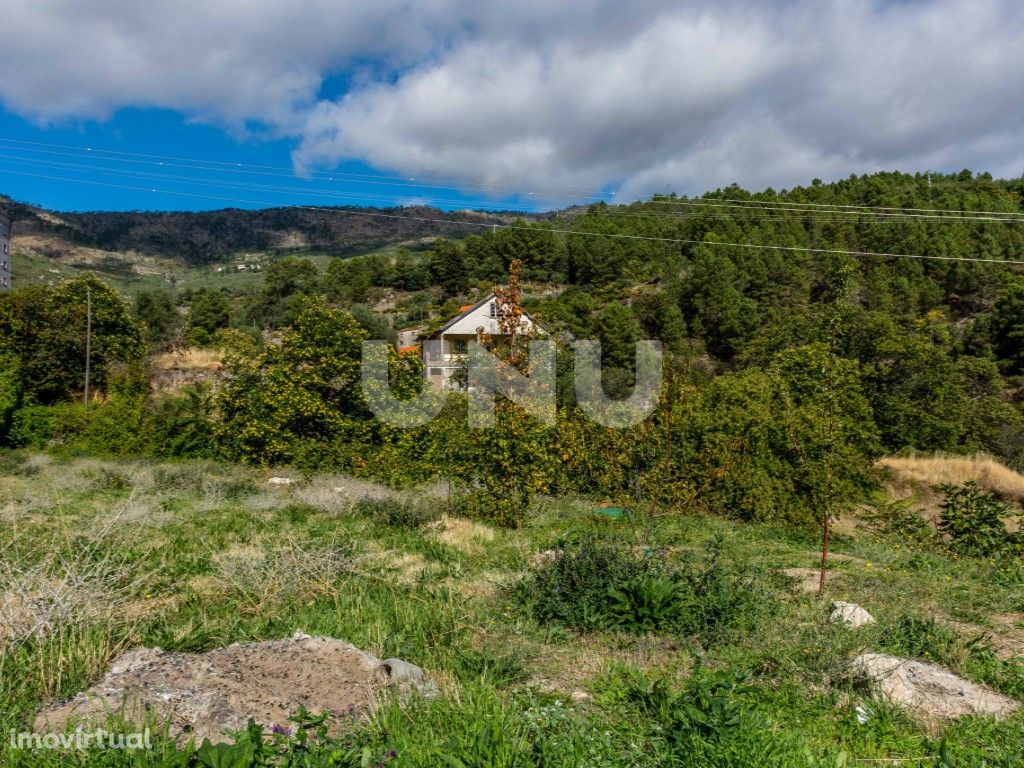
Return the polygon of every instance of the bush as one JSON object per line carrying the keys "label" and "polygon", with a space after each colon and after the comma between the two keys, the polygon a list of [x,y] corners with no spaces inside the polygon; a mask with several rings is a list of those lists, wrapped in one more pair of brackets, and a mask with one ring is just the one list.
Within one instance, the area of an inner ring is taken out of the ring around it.
{"label": "bush", "polygon": [[922,618],[908,615],[901,617],[882,631],[880,638],[881,645],[888,651],[896,655],[927,660],[950,665],[956,644],[956,634],[952,629],[936,622],[934,618]]}
{"label": "bush", "polygon": [[936,538],[935,533],[924,517],[921,510],[913,506],[911,500],[896,500],[882,502],[862,516],[864,520],[873,524],[877,531],[884,535],[894,536],[920,544],[924,544],[934,542]]}
{"label": "bush", "polygon": [[519,593],[531,606],[535,618],[542,623],[556,623],[582,631],[601,630],[619,630],[639,634],[664,631],[696,635],[707,642],[732,629],[751,625],[761,611],[761,595],[748,574],[721,560],[721,543],[716,540],[708,544],[706,558],[676,566],[668,563],[663,554],[648,550],[640,554],[594,537],[587,537],[577,542],[564,544],[559,556],[550,560],[518,586]]}
{"label": "bush", "polygon": [[[663,751],[670,765],[716,766],[808,766],[812,764],[805,743],[799,738],[772,728],[772,724],[757,712],[759,689],[747,683],[752,672],[726,670],[715,672],[703,671],[699,665],[681,690],[672,690],[663,679],[648,680],[639,672],[621,691],[620,697],[638,708],[644,716],[655,724],[651,734],[652,742]],[[764,734],[770,730],[773,737],[765,739]]]}
{"label": "bush", "polygon": [[1016,511],[1008,504],[980,488],[976,482],[970,481],[959,487],[950,485],[943,486],[944,498],[938,530],[948,537],[948,547],[958,554],[982,557],[1003,554],[1019,548],[1019,537],[1008,532],[1003,519],[1017,516]]}
{"label": "bush", "polygon": [[361,498],[353,506],[353,514],[369,517],[379,524],[413,530],[421,527],[440,518],[440,509],[430,504],[390,498]]}

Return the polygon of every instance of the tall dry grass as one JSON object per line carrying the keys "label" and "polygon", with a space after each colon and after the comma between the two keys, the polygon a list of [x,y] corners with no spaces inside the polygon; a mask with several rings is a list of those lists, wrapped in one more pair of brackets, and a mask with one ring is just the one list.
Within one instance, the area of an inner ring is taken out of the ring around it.
{"label": "tall dry grass", "polygon": [[966,456],[936,454],[928,456],[885,457],[879,461],[880,465],[892,471],[897,480],[932,487],[948,484],[959,485],[972,480],[984,488],[1009,501],[1024,502],[1024,475],[1005,466],[992,456],[985,454]]}
{"label": "tall dry grass", "polygon": [[156,367],[161,370],[220,370],[223,365],[223,352],[217,349],[199,348],[187,348],[166,353],[156,358],[154,362]]}

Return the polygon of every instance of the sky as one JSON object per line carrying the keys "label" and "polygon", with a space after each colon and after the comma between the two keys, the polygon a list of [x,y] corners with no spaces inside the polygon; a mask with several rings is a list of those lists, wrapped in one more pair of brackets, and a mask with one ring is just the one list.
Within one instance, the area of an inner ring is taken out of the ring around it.
{"label": "sky", "polygon": [[601,199],[631,200],[662,192],[696,194],[735,182],[750,189],[782,188],[879,170],[986,171],[1003,178],[1024,175],[1024,5],[1016,0],[660,2],[656,0],[518,0],[376,0],[372,2],[233,0],[140,3],[135,0],[0,0],[0,193],[55,209],[190,209],[279,205],[409,205],[536,210]]}

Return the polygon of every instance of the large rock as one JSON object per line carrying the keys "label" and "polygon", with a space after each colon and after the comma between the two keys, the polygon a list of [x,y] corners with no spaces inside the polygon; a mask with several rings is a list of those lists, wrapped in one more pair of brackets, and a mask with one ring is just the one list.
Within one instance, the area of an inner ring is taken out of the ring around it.
{"label": "large rock", "polygon": [[1017,710],[1019,703],[990,689],[959,677],[949,670],[938,665],[881,654],[868,653],[857,656],[852,665],[855,673],[870,681],[878,694],[891,703],[908,709],[927,722],[948,721],[967,715],[987,715],[1001,717]]}
{"label": "large rock", "polygon": [[845,624],[852,628],[856,628],[875,623],[874,617],[867,611],[856,603],[840,601],[833,601],[830,618],[833,622]]}
{"label": "large rock", "polygon": [[287,725],[287,718],[303,706],[315,713],[326,711],[335,713],[335,722],[367,715],[381,692],[389,688],[404,693],[416,691],[428,695],[436,693],[436,684],[426,680],[422,669],[394,658],[383,662],[345,642],[327,637],[311,637],[298,632],[292,639],[234,645],[200,654],[174,653],[145,648],[129,651],[118,658],[100,683],[68,700],[42,709],[35,719],[36,732],[63,732],[79,724],[94,727],[104,725],[109,714],[123,714],[128,721],[139,723],[148,715],[167,725],[171,736],[181,742],[209,738],[212,742],[225,741],[225,731],[243,729],[250,718],[265,726]]}

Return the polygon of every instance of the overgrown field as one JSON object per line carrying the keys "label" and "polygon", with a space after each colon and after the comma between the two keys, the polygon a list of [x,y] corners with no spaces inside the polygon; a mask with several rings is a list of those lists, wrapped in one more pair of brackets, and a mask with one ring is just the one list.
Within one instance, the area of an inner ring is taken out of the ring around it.
{"label": "overgrown field", "polygon": [[[848,662],[861,651],[880,651],[935,661],[1017,699],[1024,699],[1024,572],[1019,559],[963,558],[891,530],[836,536],[825,598],[806,592],[783,569],[814,568],[818,557],[813,533],[710,517],[657,514],[645,519],[603,518],[582,500],[537,498],[519,529],[495,529],[465,518],[442,486],[404,495],[340,475],[295,476],[291,485],[269,485],[264,471],[210,463],[104,462],[4,452],[0,457],[0,730],[0,765],[59,765],[620,766],[1019,765],[1024,749],[1024,712],[1000,722],[972,717],[942,728],[876,701],[852,677]],[[299,630],[343,639],[382,658],[399,657],[424,667],[442,689],[435,700],[384,701],[373,719],[311,744],[280,734],[253,756],[178,753],[164,741],[151,753],[34,754],[10,750],[5,734],[29,729],[38,705],[78,692],[99,679],[117,653],[136,645],[195,652],[239,641],[287,637]],[[830,599],[853,600],[871,611],[879,623],[853,631],[828,621]]]}

